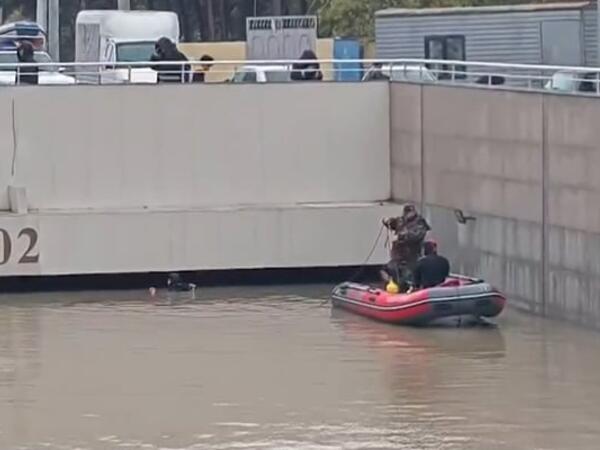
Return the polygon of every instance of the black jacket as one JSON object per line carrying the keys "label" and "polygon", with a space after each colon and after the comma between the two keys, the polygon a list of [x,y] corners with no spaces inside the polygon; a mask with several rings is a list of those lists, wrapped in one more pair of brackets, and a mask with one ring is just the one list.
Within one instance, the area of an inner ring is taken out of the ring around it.
{"label": "black jacket", "polygon": [[445,281],[450,272],[450,266],[449,262],[445,257],[437,255],[429,255],[422,258],[418,261],[413,274],[413,280],[416,287],[421,288],[429,288],[439,285]]}
{"label": "black jacket", "polygon": [[[151,68],[158,72],[158,83],[170,82],[172,83],[191,82],[191,67],[189,64],[181,65],[175,64],[173,65],[167,64],[165,65],[152,65]],[[171,62],[188,61],[187,57],[177,49],[176,45],[167,38],[160,38],[156,45],[157,51],[151,57],[151,62]]]}
{"label": "black jacket", "polygon": [[[17,84],[24,84],[37,85],[39,82],[39,68],[36,66],[29,66],[25,67],[19,67],[17,75]],[[17,58],[20,63],[35,63],[33,47],[28,42],[23,42],[17,52]]]}
{"label": "black jacket", "polygon": [[[174,83],[189,82],[191,67],[189,64],[184,65],[183,70],[181,65],[168,65],[154,65],[150,67],[158,72],[158,82],[163,83],[167,82]],[[188,61],[187,57],[177,50],[177,53],[168,58],[160,57],[156,55],[152,55],[151,60],[153,62]]]}
{"label": "black jacket", "polygon": [[307,62],[303,63],[294,63],[292,66],[291,79],[295,81],[319,81],[323,79],[323,75],[320,69],[320,65],[318,62],[316,54],[310,50],[305,50],[300,57],[300,60]]}
{"label": "black jacket", "polygon": [[18,77],[18,84],[26,84],[35,85],[39,84],[39,70],[37,66],[29,66],[27,67],[20,67]]}

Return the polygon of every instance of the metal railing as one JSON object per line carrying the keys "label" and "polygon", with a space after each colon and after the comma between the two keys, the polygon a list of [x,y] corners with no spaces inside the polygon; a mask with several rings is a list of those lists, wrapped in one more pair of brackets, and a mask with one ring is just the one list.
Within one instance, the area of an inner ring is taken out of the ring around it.
{"label": "metal railing", "polygon": [[[39,84],[77,85],[86,84],[153,84],[165,82],[190,83],[201,81],[205,75],[207,82],[261,83],[293,81],[292,72],[297,73],[302,65],[318,63],[323,81],[363,81],[367,79],[387,79],[394,81],[453,84],[479,86],[515,88],[533,90],[547,89],[555,91],[600,95],[600,68],[460,61],[413,59],[387,59],[341,60],[328,59],[319,61],[291,60],[248,61],[238,60],[224,61],[130,62],[124,63],[110,62],[40,63],[22,64],[8,63],[0,64],[0,85],[19,84],[31,76],[26,74],[28,67],[37,67]],[[211,67],[200,75],[202,68]]]}

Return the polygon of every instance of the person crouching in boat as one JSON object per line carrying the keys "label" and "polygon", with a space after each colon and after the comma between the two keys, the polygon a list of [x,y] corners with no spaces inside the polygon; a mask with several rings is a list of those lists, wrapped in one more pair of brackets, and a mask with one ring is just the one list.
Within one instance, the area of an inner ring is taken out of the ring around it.
{"label": "person crouching in boat", "polygon": [[381,273],[383,280],[387,282],[391,279],[400,287],[400,292],[406,292],[410,287],[412,279],[412,273],[421,254],[422,246],[427,233],[431,228],[425,219],[417,212],[416,207],[412,204],[407,204],[403,209],[403,216],[394,218],[387,218],[383,220],[383,224],[396,235],[392,243],[391,256],[391,260],[383,269]]}
{"label": "person crouching in boat", "polygon": [[413,280],[415,289],[425,289],[437,286],[443,283],[450,274],[450,264],[448,259],[438,254],[436,241],[428,240],[423,244],[424,256],[417,261],[413,274]]}

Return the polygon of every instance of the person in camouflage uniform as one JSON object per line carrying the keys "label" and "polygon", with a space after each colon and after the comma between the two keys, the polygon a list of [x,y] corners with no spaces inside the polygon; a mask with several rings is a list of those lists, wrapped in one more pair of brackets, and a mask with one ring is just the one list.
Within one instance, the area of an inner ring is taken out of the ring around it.
{"label": "person in camouflage uniform", "polygon": [[387,281],[391,278],[405,291],[410,283],[412,272],[422,252],[422,246],[427,233],[431,228],[425,219],[417,212],[416,208],[413,204],[409,204],[404,207],[402,217],[388,218],[383,220],[383,224],[394,233],[395,237],[392,243],[391,256],[391,260],[384,268],[382,272],[383,279]]}

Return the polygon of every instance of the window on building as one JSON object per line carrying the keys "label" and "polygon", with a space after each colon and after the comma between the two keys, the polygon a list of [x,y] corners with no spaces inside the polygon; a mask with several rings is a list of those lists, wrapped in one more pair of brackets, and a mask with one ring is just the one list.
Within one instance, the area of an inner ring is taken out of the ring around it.
{"label": "window on building", "polygon": [[[435,36],[425,36],[425,55],[426,59],[441,60],[466,61],[465,40],[464,35],[435,35]],[[439,63],[441,64],[428,64],[427,67],[437,73],[439,79],[466,78],[466,66],[462,65],[448,64]]]}

